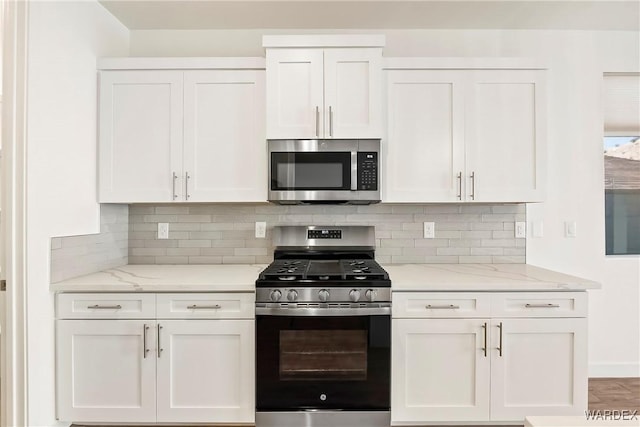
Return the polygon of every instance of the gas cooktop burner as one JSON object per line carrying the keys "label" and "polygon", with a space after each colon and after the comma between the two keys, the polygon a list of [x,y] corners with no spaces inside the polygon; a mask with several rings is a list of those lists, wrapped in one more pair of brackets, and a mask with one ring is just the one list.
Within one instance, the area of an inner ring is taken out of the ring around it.
{"label": "gas cooktop burner", "polygon": [[317,260],[313,259],[283,260],[277,259],[260,274],[259,280],[302,281],[321,281],[326,282],[352,280],[388,280],[388,276],[385,270],[374,260],[355,260],[325,259]]}

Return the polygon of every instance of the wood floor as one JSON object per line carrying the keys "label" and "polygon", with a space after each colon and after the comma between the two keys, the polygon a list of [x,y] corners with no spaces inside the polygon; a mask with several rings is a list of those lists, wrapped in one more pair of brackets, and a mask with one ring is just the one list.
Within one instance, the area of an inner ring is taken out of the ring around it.
{"label": "wood floor", "polygon": [[[593,378],[589,380],[589,410],[618,410],[637,411],[640,415],[640,378]],[[83,426],[75,424],[71,427],[83,427]],[[495,426],[498,427],[508,427],[506,426]],[[481,426],[484,427],[493,427],[491,426]]]}

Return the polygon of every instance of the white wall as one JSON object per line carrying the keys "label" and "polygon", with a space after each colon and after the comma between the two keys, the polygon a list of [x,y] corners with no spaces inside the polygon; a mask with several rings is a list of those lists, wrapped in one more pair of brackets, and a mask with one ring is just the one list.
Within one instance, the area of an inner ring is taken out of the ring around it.
{"label": "white wall", "polygon": [[96,56],[127,56],[129,31],[96,2],[92,0],[79,2],[31,2],[29,10],[29,45],[27,175],[27,252],[28,348],[28,426],[55,425],[54,358],[54,324],[53,295],[49,290],[50,240],[51,236],[94,233],[99,231],[99,206],[96,202],[96,74]]}
{"label": "white wall", "polygon": [[[527,244],[527,259],[529,263],[600,281],[603,289],[590,293],[590,339],[589,350],[590,376],[640,376],[640,257],[604,258],[603,136],[601,90],[602,72],[623,71],[640,71],[640,38],[638,32],[588,31],[484,30],[373,30],[360,31],[261,30],[179,31],[131,31],[131,55],[136,56],[199,56],[262,55],[261,38],[263,34],[342,33],[354,32],[384,34],[388,37],[384,56],[460,56],[483,57],[519,56],[539,59],[548,65],[549,108],[548,139],[548,197],[545,203],[528,205],[528,221],[542,220],[544,224],[544,238],[529,238]],[[567,220],[577,220],[578,237],[573,239],[563,238],[563,223]]]}

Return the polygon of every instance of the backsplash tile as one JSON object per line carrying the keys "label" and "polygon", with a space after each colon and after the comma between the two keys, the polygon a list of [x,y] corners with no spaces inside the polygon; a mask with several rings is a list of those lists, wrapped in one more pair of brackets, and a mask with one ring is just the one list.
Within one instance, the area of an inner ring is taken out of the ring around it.
{"label": "backsplash tile", "polygon": [[[281,206],[261,204],[194,204],[190,205],[129,205],[129,264],[169,264],[270,263],[273,257],[272,232],[275,225],[373,225],[376,229],[376,259],[382,263],[525,263],[525,239],[514,239],[514,221],[525,221],[525,204],[491,205],[478,204],[468,205],[397,205],[381,204],[366,206]],[[435,239],[422,239],[423,221],[435,222]],[[267,233],[266,239],[255,239],[254,226],[255,221],[266,221]],[[169,222],[169,240],[156,240],[158,222]]]}
{"label": "backsplash tile", "polygon": [[63,237],[55,237],[51,239],[51,260],[50,279],[52,283],[90,273],[127,264],[128,260],[129,234],[129,205],[102,204],[100,212],[100,233],[94,234]]}

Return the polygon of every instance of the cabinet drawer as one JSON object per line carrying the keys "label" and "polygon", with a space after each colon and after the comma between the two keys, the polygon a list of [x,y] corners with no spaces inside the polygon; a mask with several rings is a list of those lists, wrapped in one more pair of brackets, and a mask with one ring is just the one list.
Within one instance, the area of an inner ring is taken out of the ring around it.
{"label": "cabinet drawer", "polygon": [[493,295],[492,306],[492,317],[586,317],[587,313],[587,296],[586,292],[515,292],[511,293],[501,293]]}
{"label": "cabinet drawer", "polygon": [[191,294],[157,294],[157,318],[175,318],[188,319],[192,318],[209,319],[253,319],[255,311],[255,293],[195,293]]}
{"label": "cabinet drawer", "polygon": [[155,318],[155,294],[105,294],[87,293],[83,294],[67,293],[57,294],[57,317],[60,319],[150,319]]}
{"label": "cabinet drawer", "polygon": [[447,318],[470,317],[489,317],[491,310],[491,296],[487,294],[469,293],[408,292],[409,293],[393,293],[392,300],[392,313],[394,318]]}

